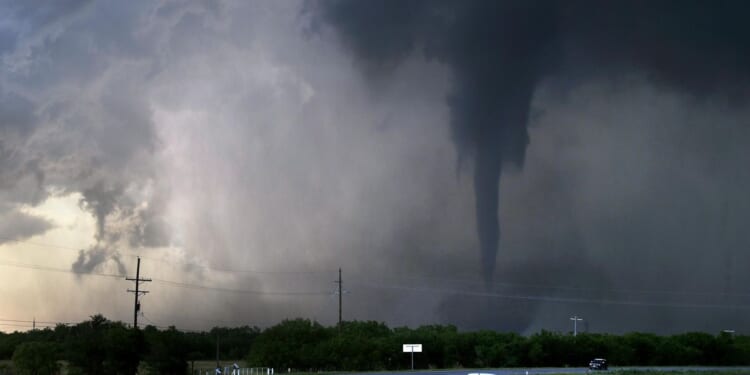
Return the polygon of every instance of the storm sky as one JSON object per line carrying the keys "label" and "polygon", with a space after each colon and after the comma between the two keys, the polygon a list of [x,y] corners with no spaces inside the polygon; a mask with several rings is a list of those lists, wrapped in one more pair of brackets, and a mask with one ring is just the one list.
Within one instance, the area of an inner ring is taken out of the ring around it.
{"label": "storm sky", "polygon": [[338,315],[335,278],[344,269],[344,319],[385,321],[388,325],[454,324],[464,329],[488,328],[524,332],[572,330],[570,315],[583,316],[583,329],[592,332],[654,331],[659,332],[749,330],[750,278],[744,267],[750,263],[750,189],[749,30],[742,19],[744,3],[727,1],[708,8],[708,2],[400,1],[0,1],[0,299],[0,330],[24,329],[26,321],[77,322],[97,313],[130,323],[132,316],[132,285],[137,255],[142,257],[142,277],[151,277],[140,323],[199,330],[217,325],[272,325],[286,318],[303,317],[334,325]]}

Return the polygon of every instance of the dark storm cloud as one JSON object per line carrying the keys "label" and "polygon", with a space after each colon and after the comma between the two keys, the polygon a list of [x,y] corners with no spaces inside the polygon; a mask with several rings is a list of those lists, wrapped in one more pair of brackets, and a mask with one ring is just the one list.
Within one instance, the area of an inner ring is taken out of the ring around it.
{"label": "dark storm cloud", "polygon": [[14,203],[23,204],[25,203],[36,204],[42,201],[47,195],[44,188],[44,183],[45,175],[40,165],[40,159],[28,158],[25,154],[23,148],[16,144],[0,140],[0,189],[0,195],[5,203]]}
{"label": "dark storm cloud", "polygon": [[[744,27],[724,14],[740,5],[728,2],[704,11],[702,3],[551,1],[357,1],[307,2],[305,16],[295,1],[101,1],[93,2],[0,2],[0,120],[0,199],[10,207],[0,218],[43,203],[46,198],[73,195],[95,224],[79,218],[39,242],[84,249],[77,253],[56,252],[46,262],[64,262],[76,272],[125,273],[125,264],[134,268],[134,253],[144,256],[142,275],[182,283],[261,292],[240,297],[210,289],[187,289],[156,283],[143,308],[157,324],[200,329],[222,322],[275,324],[281,318],[303,316],[331,323],[337,318],[333,283],[339,266],[345,271],[344,319],[371,319],[400,324],[453,323],[465,328],[540,329],[567,330],[568,315],[581,314],[595,331],[637,329],[673,331],[745,322],[744,315],[723,311],[606,304],[602,301],[743,304],[724,292],[742,292],[749,281],[742,271],[750,239],[742,229],[750,219],[748,160],[747,112],[742,112],[746,51]],[[46,303],[52,319],[74,308],[84,318],[99,308],[116,315],[129,302],[121,284],[105,285],[84,277],[74,280],[88,292],[80,303]],[[90,241],[61,239],[66,230],[92,231]],[[474,181],[456,181],[455,167],[473,173]],[[287,298],[272,292],[315,292],[314,296]],[[309,34],[308,13],[315,14],[319,34]],[[665,288],[666,294],[623,292]],[[688,294],[697,289],[717,296]],[[43,287],[26,295],[48,294]]]}
{"label": "dark storm cloud", "polygon": [[374,2],[333,0],[316,2],[311,8],[320,20],[333,26],[342,40],[364,64],[367,70],[389,68],[416,52],[445,63],[453,73],[453,85],[447,99],[451,112],[451,129],[461,162],[464,156],[473,159],[477,224],[484,277],[489,285],[495,267],[499,235],[498,202],[499,178],[504,164],[522,165],[529,140],[527,129],[532,98],[540,81],[551,75],[553,84],[565,90],[593,77],[615,80],[633,73],[644,74],[655,84],[701,96],[710,95],[744,98],[750,71],[750,47],[746,41],[750,35],[750,28],[741,16],[749,9],[745,2],[722,2],[717,5],[704,2],[634,1],[599,2],[595,1],[396,1]]}
{"label": "dark storm cloud", "polygon": [[17,71],[28,63],[34,48],[38,47],[55,39],[77,15],[81,13],[92,0],[66,0],[54,2],[49,2],[32,0],[23,2],[7,1],[0,2],[0,20],[4,26],[0,32],[0,53],[4,67],[12,71]]}
{"label": "dark storm cloud", "polygon": [[134,220],[136,224],[133,227],[130,234],[129,244],[132,248],[145,247],[162,247],[170,245],[170,228],[169,224],[164,217],[166,197],[154,197],[147,208],[136,211]]}
{"label": "dark storm cloud", "polygon": [[81,206],[86,209],[91,211],[96,220],[97,226],[97,230],[96,234],[97,238],[101,240],[105,234],[105,226],[107,217],[113,212],[118,205],[118,200],[122,195],[122,187],[117,187],[107,188],[100,182],[95,185],[82,191],[83,196],[80,202]]}
{"label": "dark storm cloud", "polygon": [[64,0],[51,2],[31,0],[22,2],[10,1],[4,1],[0,2],[0,6],[9,20],[13,20],[17,23],[28,27],[25,31],[53,23],[58,20],[78,11],[92,0]]}
{"label": "dark storm cloud", "polygon": [[0,91],[0,128],[3,134],[7,134],[14,133],[20,135],[28,134],[32,130],[32,126],[36,124],[37,119],[34,113],[34,106],[32,102],[25,98],[13,92],[4,92]]}
{"label": "dark storm cloud", "polygon": [[98,246],[95,246],[86,250],[80,250],[76,261],[72,264],[71,269],[74,272],[79,274],[84,273],[90,273],[99,270],[102,265],[111,261],[116,267],[118,275],[125,276],[127,271],[124,265],[120,259],[120,255],[115,251]]}
{"label": "dark storm cloud", "polygon": [[0,244],[17,240],[23,240],[33,236],[41,234],[52,228],[53,224],[49,220],[12,209],[5,209],[0,203]]}
{"label": "dark storm cloud", "polygon": [[27,152],[26,146],[28,139],[38,124],[39,120],[35,113],[35,104],[28,99],[14,92],[3,90],[0,85],[0,196],[4,196],[4,203],[14,202],[19,203],[30,202],[37,203],[46,196],[43,191],[43,183],[45,176],[40,164],[39,159]]}
{"label": "dark storm cloud", "polygon": [[[137,246],[157,246],[166,243],[165,225],[157,225],[162,213],[150,213],[147,218],[141,206],[151,198],[140,193],[145,189],[154,189],[153,153],[158,143],[151,117],[151,110],[142,93],[143,84],[154,65],[150,62],[142,62],[150,53],[156,41],[139,39],[136,32],[150,7],[136,7],[122,3],[105,4],[88,1],[32,2],[2,2],[8,41],[0,52],[4,68],[0,78],[0,161],[2,196],[9,202],[34,205],[43,201],[52,190],[64,194],[81,193],[81,207],[91,212],[96,221],[96,248],[87,251],[86,261],[78,260],[74,268],[85,272],[103,259],[118,257],[115,249],[125,244],[119,242],[127,237],[139,238],[147,235],[149,241],[137,240]],[[112,252],[109,257],[99,256],[107,251]]]}
{"label": "dark storm cloud", "polygon": [[666,85],[672,89],[699,95],[712,95],[733,96],[746,94],[749,77],[750,48],[746,42],[750,29],[741,16],[750,9],[746,2],[729,0],[711,4],[701,1],[618,1],[607,3],[587,1],[562,2],[560,20],[565,58],[569,59],[569,63],[582,64],[576,73],[585,75],[587,70],[594,72],[614,72],[643,71],[653,83]]}

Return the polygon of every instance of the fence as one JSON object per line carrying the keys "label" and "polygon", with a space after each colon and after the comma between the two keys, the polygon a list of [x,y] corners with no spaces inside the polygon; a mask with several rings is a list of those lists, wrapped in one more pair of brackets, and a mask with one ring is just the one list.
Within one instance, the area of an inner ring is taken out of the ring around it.
{"label": "fence", "polygon": [[[221,374],[224,375],[274,375],[274,369],[261,367],[257,368],[235,368],[232,366],[228,366],[221,369],[222,370]],[[199,369],[195,369],[191,375],[217,375],[217,368],[211,368],[209,369],[205,368],[201,368]]]}

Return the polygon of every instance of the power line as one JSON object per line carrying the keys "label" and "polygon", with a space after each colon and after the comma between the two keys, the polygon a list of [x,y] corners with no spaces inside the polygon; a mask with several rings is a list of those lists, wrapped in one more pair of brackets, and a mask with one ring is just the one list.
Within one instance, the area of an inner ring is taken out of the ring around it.
{"label": "power line", "polygon": [[[613,305],[640,306],[685,308],[750,309],[749,305],[692,304],[688,303],[661,303],[637,301],[622,301],[607,299],[592,299],[529,295],[519,295],[449,289],[440,289],[420,287],[411,287],[396,285],[379,284],[363,282],[350,282],[350,284],[371,288],[424,292],[444,294],[452,294],[506,299],[553,302],[562,303],[579,303]],[[259,295],[294,296],[310,296],[331,295],[327,292],[279,292],[256,290],[231,289],[204,285],[184,283],[175,281],[154,279],[155,283],[188,289]],[[44,271],[67,273],[84,276],[95,276],[113,278],[123,278],[119,275],[96,273],[83,273],[70,270],[19,263],[0,262],[0,266],[18,267]]]}
{"label": "power line", "polygon": [[[248,270],[228,268],[216,267],[209,266],[196,263],[178,260],[168,260],[150,257],[146,257],[138,254],[126,253],[118,251],[118,255],[134,258],[140,258],[151,261],[163,263],[172,266],[176,263],[184,266],[204,269],[217,272],[251,274],[315,274],[319,275],[328,274],[332,271],[324,270],[311,271],[305,270]],[[5,240],[9,242],[28,244],[33,246],[53,248],[79,252],[84,250],[84,249],[39,242],[15,239],[7,237],[0,236],[0,240]]]}
{"label": "power line", "polygon": [[159,328],[164,329],[169,327],[161,326],[151,320],[144,314],[143,315],[143,319],[150,323],[151,323],[151,325],[157,328]]}
{"label": "power line", "polygon": [[[0,326],[8,326],[21,327],[34,329],[35,325],[32,323],[0,323]],[[43,328],[53,328],[57,325],[43,324],[37,324],[36,326]]]}
{"label": "power line", "polygon": [[110,274],[91,272],[85,272],[77,271],[70,269],[64,269],[56,268],[25,263],[2,261],[0,261],[0,266],[23,268],[44,271],[73,274],[81,276],[95,276],[113,278],[121,278],[124,276],[117,274]]}
{"label": "power line", "polygon": [[10,237],[0,236],[0,240],[5,240],[6,242],[10,242],[27,244],[35,246],[61,249],[75,251],[80,251],[83,250],[79,248],[75,248],[67,246],[56,245],[54,244],[42,243],[34,241],[23,240],[11,238]]}
{"label": "power line", "polygon": [[0,318],[0,326],[15,327],[33,329],[40,327],[45,329],[50,328],[54,328],[58,325],[66,325],[70,323],[57,322],[45,321],[23,320],[19,319],[10,319]]}
{"label": "power line", "polygon": [[[750,297],[750,292],[734,292],[730,293],[722,292],[700,291],[682,291],[631,289],[615,289],[607,288],[579,287],[552,285],[523,283],[493,282],[492,286],[516,288],[531,288],[538,289],[559,290],[593,292],[603,292],[627,294],[655,294],[660,295],[713,296]],[[453,282],[480,285],[484,286],[484,281],[478,279],[468,278],[453,278],[429,275],[416,276],[414,275],[406,275],[402,276],[396,275],[380,277],[378,279],[393,279],[391,280],[406,279]]]}
{"label": "power line", "polygon": [[20,327],[25,328],[32,328],[32,326],[27,324],[22,324],[4,323],[0,323],[0,326]]}
{"label": "power line", "polygon": [[[304,292],[284,292],[270,291],[254,290],[234,289],[195,284],[186,283],[168,280],[158,279],[149,279],[154,282],[160,284],[181,288],[199,290],[204,290],[243,294],[282,296],[311,296],[330,295],[329,292],[306,291]],[[0,266],[23,268],[42,271],[72,274],[82,276],[94,276],[111,278],[122,279],[122,275],[115,274],[95,273],[93,272],[89,273],[76,271],[68,269],[63,269],[23,263],[0,261]]]}
{"label": "power line", "polygon": [[441,294],[451,294],[504,299],[566,303],[596,304],[605,305],[637,306],[660,307],[687,308],[731,309],[737,309],[750,310],[750,305],[731,305],[709,304],[675,303],[665,303],[638,301],[623,301],[603,299],[591,299],[545,296],[523,295],[515,295],[485,292],[445,289],[438,289],[422,287],[411,287],[380,284],[360,283],[351,283],[362,286],[373,288],[403,290],[418,292],[425,292]]}
{"label": "power line", "polygon": [[[0,318],[0,322],[4,322],[25,323],[32,323],[35,321],[33,320],[26,320],[10,319]],[[36,323],[41,324],[62,324],[66,325],[71,323],[64,322],[50,321],[38,321],[37,319]]]}
{"label": "power line", "polygon": [[[619,289],[565,286],[522,283],[492,282],[492,286],[516,288],[527,288],[557,290],[630,294],[646,294],[684,296],[697,296],[750,297],[750,292],[730,292],[726,290],[722,292],[700,291],[649,290],[637,289]],[[281,275],[290,274],[302,274],[317,275],[330,274],[331,271],[271,270],[249,270],[215,267],[177,260],[167,260],[156,258],[139,256],[135,254],[117,252],[123,256],[132,257],[172,265],[176,263],[186,266],[218,272],[248,274],[277,274]],[[390,275],[379,279],[410,279],[464,283],[479,284],[485,284],[481,280],[465,277],[446,277],[442,275]],[[81,249],[53,244],[9,238],[1,235],[0,238],[9,242],[23,243],[41,247],[55,248],[79,252]],[[105,275],[111,277],[122,277],[119,275]],[[85,273],[81,272],[80,275],[89,275],[94,273]],[[270,293],[282,296],[285,293]],[[231,290],[219,290],[230,292],[238,292]]]}
{"label": "power line", "polygon": [[223,292],[243,294],[268,295],[283,296],[311,296],[330,295],[330,292],[319,292],[315,291],[305,292],[280,292],[256,290],[251,290],[235,289],[216,287],[178,282],[158,279],[152,279],[155,283],[168,285],[180,288],[202,290],[206,290]]}
{"label": "power line", "polygon": [[[750,297],[750,293],[732,292],[671,291],[663,290],[608,289],[604,288],[575,287],[517,283],[497,282],[492,285],[517,288],[527,288],[589,292],[603,292],[627,294],[648,294],[682,296],[715,296]],[[287,296],[306,296],[329,295],[325,292],[272,292],[257,290],[242,290],[179,282],[168,280],[153,280],[158,283],[181,288],[245,294]],[[5,266],[25,268],[46,271],[75,274],[81,276],[97,276],[115,278],[121,278],[123,275],[88,272],[82,272],[66,269],[61,269],[17,262],[0,261],[0,266]],[[324,271],[273,271],[243,270],[212,267],[186,262],[174,261],[186,265],[220,272],[241,273],[277,274],[322,274]],[[455,278],[428,275],[418,276],[413,275],[401,276],[395,275],[385,279],[420,279],[438,281],[469,283],[480,283],[479,279]],[[38,246],[80,251],[71,247],[0,237],[9,241],[31,244]],[[446,293],[476,295],[474,291],[460,291],[445,289]],[[143,258],[165,263],[170,263],[160,258]],[[375,284],[365,282],[359,284],[371,287]],[[389,287],[389,289],[406,289],[403,287]],[[612,301],[623,304],[632,302]],[[126,256],[134,256],[136,255],[124,254]],[[512,298],[506,295],[502,298]],[[597,302],[602,300],[588,300]],[[515,296],[520,298],[525,296]]]}

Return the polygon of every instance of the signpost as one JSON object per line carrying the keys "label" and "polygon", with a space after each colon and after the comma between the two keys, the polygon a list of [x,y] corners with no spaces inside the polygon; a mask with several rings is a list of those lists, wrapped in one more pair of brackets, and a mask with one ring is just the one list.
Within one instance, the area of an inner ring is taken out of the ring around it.
{"label": "signpost", "polygon": [[584,319],[580,318],[576,315],[576,316],[570,318],[574,323],[574,336],[577,336],[577,322],[582,320]]}
{"label": "signpost", "polygon": [[407,352],[411,353],[411,368],[412,372],[414,370],[414,366],[413,357],[414,352],[422,352],[422,344],[403,344],[403,352]]}

